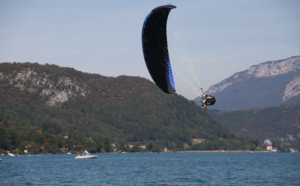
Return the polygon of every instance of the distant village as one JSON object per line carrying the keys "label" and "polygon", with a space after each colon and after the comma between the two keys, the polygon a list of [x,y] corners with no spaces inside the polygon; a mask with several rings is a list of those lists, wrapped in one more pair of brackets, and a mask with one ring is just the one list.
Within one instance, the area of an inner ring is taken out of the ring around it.
{"label": "distant village", "polygon": [[266,146],[266,150],[270,152],[277,152],[277,148],[273,147],[272,144],[271,140],[267,139],[264,141],[264,143]]}
{"label": "distant village", "polygon": [[[265,148],[261,149],[260,150],[264,151],[263,149],[264,149],[268,152],[275,152],[273,153],[279,152],[276,147],[273,147],[272,144],[273,144],[271,140],[270,139],[266,139],[265,138],[264,143]],[[147,146],[145,145],[141,145],[137,146],[129,144],[130,145],[125,145],[125,148],[131,150],[135,148],[139,148],[141,151],[138,152],[147,152]],[[125,153],[118,149],[116,143],[112,143],[110,144],[114,153]],[[68,148],[60,148],[60,153],[65,154],[71,154],[70,149]],[[32,145],[28,145],[25,147],[24,154],[30,154],[29,150],[27,149]],[[197,143],[196,144],[203,142],[203,140],[195,139],[193,139],[193,143]],[[290,152],[292,153],[296,153],[300,152],[296,149],[292,148],[290,148]],[[164,147],[161,152],[175,152],[173,151],[169,151],[167,147]],[[19,155],[17,154],[13,154],[13,153],[8,151],[7,154],[7,155],[12,156]],[[69,139],[69,136],[65,134],[64,139]],[[41,146],[41,148],[44,148],[44,146]],[[222,152],[224,152],[223,150]],[[3,153],[2,155],[4,155]]]}

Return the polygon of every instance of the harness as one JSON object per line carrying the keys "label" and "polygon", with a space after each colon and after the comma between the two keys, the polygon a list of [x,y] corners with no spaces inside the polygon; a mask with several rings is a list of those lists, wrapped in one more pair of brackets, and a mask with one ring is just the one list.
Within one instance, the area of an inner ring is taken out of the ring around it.
{"label": "harness", "polygon": [[207,105],[213,105],[216,101],[215,97],[213,96],[209,96],[206,100]]}

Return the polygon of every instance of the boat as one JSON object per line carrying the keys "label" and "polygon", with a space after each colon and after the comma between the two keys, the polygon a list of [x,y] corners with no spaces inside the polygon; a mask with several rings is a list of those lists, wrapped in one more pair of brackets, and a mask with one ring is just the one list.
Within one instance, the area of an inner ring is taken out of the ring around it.
{"label": "boat", "polygon": [[99,156],[93,155],[91,155],[86,149],[83,154],[79,154],[74,158],[77,159],[94,159],[98,157]]}
{"label": "boat", "polygon": [[7,152],[8,155],[11,156],[17,156],[15,154]]}

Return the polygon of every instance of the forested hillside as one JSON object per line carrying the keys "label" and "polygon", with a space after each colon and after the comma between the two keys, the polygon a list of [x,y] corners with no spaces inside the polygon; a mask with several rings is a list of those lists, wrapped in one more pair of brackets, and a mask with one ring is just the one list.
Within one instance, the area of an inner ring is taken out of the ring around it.
{"label": "forested hillside", "polygon": [[300,151],[300,105],[293,106],[285,106],[255,109],[251,109],[238,111],[210,111],[210,115],[219,123],[235,134],[240,137],[244,137],[252,139],[258,139],[262,143],[267,139],[271,140],[274,146],[281,151],[292,151],[296,150]]}
{"label": "forested hillside", "polygon": [[169,95],[162,92],[149,80],[138,77],[121,76],[114,78],[93,74],[83,73],[70,68],[63,68],[53,65],[42,65],[30,63],[0,63],[0,151],[11,151],[22,154],[26,149],[28,153],[56,153],[70,151],[74,152],[86,149],[92,152],[107,152],[115,150],[126,151],[160,151],[166,147],[170,150],[231,150],[256,149],[257,143],[237,137],[218,124],[193,102],[175,94]]}

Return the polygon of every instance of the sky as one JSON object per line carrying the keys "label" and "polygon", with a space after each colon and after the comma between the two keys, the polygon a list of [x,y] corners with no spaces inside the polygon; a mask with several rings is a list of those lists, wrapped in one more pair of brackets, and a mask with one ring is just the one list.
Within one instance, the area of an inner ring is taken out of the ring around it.
{"label": "sky", "polygon": [[[94,73],[106,76],[116,77],[122,75],[143,77],[151,80],[144,61],[141,42],[141,31],[144,20],[150,11],[155,7],[171,3],[178,7],[171,11],[168,26],[173,24],[180,25],[173,31],[182,33],[181,38],[188,52],[187,56],[192,63],[195,72],[200,83],[205,90],[211,86],[227,78],[237,72],[243,71],[254,65],[264,62],[283,59],[294,56],[300,55],[300,1],[296,0],[188,0],[125,0],[53,0],[49,1],[35,0],[0,0],[0,62],[36,62],[42,64],[53,64],[63,67],[70,67],[83,72]],[[181,94],[189,99],[194,99],[189,95]]]}

